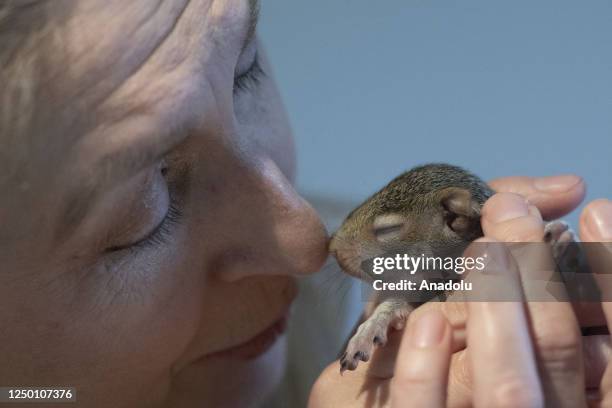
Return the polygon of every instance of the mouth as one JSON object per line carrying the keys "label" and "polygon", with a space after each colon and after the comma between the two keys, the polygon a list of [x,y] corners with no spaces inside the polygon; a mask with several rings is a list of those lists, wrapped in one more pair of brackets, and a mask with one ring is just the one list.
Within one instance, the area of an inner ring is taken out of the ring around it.
{"label": "mouth", "polygon": [[359,265],[358,257],[354,248],[351,248],[346,245],[342,245],[337,243],[338,238],[333,238],[329,249],[330,253],[337,262],[341,269],[347,273],[356,277],[360,277],[361,273]]}
{"label": "mouth", "polygon": [[283,304],[279,306],[275,313],[263,322],[266,326],[259,326],[259,332],[257,327],[253,327],[250,333],[244,333],[243,337],[238,329],[232,332],[236,342],[227,344],[225,348],[217,349],[201,356],[198,360],[202,361],[219,358],[244,361],[254,359],[262,355],[274,346],[286,331],[288,318],[290,314],[292,304],[298,293],[298,287],[296,279],[288,279],[278,282],[279,286],[277,289],[283,292]]}
{"label": "mouth", "polygon": [[268,351],[285,332],[287,327],[288,312],[279,319],[250,339],[242,343],[207,355],[203,357],[204,359],[213,358],[227,358],[241,360],[249,360],[254,359]]}

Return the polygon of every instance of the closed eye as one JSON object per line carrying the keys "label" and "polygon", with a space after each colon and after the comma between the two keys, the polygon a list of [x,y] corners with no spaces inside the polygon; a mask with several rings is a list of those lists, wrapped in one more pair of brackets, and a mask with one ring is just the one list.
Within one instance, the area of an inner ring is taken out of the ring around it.
{"label": "closed eye", "polygon": [[399,225],[394,225],[381,227],[377,228],[374,229],[374,234],[378,236],[382,235],[393,234],[391,233],[396,233],[402,229],[403,225],[404,224],[397,224]]}
{"label": "closed eye", "polygon": [[372,225],[372,231],[377,240],[384,241],[394,239],[400,236],[406,224],[405,218],[398,214],[384,214],[386,215],[381,215],[375,218]]}
{"label": "closed eye", "polygon": [[160,164],[158,171],[161,178],[155,180],[164,185],[159,188],[149,187],[153,191],[161,191],[154,197],[155,205],[151,204],[150,209],[157,214],[159,212],[154,209],[163,206],[167,209],[164,214],[154,227],[148,230],[146,234],[139,234],[138,239],[131,239],[126,243],[109,247],[104,251],[107,253],[120,252],[124,250],[129,250],[133,252],[148,247],[167,245],[172,237],[173,227],[181,221],[182,213],[179,207],[179,201],[177,196],[177,192],[170,188],[168,177],[169,169],[165,161]]}
{"label": "closed eye", "polygon": [[257,87],[265,74],[259,62],[259,58],[258,54],[256,54],[250,67],[243,73],[237,76],[234,80],[234,86],[233,90],[234,94],[248,90]]}
{"label": "closed eye", "polygon": [[169,206],[168,211],[159,224],[146,236],[136,242],[125,245],[111,247],[106,250],[106,252],[114,252],[121,251],[126,249],[135,250],[153,246],[163,245],[168,243],[168,239],[172,233],[172,226],[180,222],[182,214],[180,210],[173,201]]}

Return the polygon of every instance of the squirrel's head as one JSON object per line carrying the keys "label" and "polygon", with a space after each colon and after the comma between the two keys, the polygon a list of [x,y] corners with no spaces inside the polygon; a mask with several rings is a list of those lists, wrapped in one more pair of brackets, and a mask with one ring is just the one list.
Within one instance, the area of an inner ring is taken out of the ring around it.
{"label": "squirrel's head", "polygon": [[482,235],[480,224],[480,210],[485,200],[492,195],[492,191],[477,177],[459,167],[437,164],[432,164],[418,167],[399,176],[350,213],[332,237],[329,248],[343,269],[349,274],[363,278],[362,263],[374,257],[393,252],[434,252],[438,248],[471,242]]}

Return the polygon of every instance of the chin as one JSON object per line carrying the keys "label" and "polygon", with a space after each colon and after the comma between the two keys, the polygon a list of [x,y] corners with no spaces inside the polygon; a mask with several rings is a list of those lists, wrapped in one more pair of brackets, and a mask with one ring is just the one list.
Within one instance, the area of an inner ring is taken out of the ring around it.
{"label": "chin", "polygon": [[199,362],[184,368],[180,374],[174,379],[171,400],[166,406],[176,408],[197,408],[210,406],[228,408],[259,407],[268,399],[280,383],[285,370],[287,342],[284,334],[264,353],[254,358],[243,360],[228,358],[217,358]]}
{"label": "chin", "polygon": [[259,407],[278,389],[284,374],[286,368],[287,346],[286,335],[284,335],[264,354],[251,362],[248,369],[246,369],[249,373],[245,375],[246,381],[240,385],[240,389],[244,389],[245,397],[248,393],[248,398],[240,398],[237,404],[231,407]]}
{"label": "chin", "polygon": [[210,390],[215,393],[215,397],[209,405],[207,396],[205,406],[214,406],[229,408],[259,407],[268,399],[280,383],[285,370],[286,356],[286,336],[281,336],[269,350],[256,358],[245,361],[230,360],[223,362],[223,368],[217,371],[213,381],[216,385],[215,390]]}

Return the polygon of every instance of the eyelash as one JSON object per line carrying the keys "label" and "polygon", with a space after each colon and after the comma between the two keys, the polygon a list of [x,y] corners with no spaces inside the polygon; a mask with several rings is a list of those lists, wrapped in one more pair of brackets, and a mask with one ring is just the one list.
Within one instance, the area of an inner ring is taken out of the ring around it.
{"label": "eyelash", "polygon": [[139,241],[128,245],[107,248],[106,253],[115,253],[126,250],[132,252],[137,252],[143,249],[150,248],[155,248],[169,243],[168,239],[171,235],[172,231],[172,227],[176,225],[181,221],[182,215],[181,211],[173,200],[171,195],[168,211],[160,223],[145,237]]}
{"label": "eyelash", "polygon": [[234,94],[254,88],[258,86],[262,78],[266,75],[259,62],[258,54],[256,54],[254,60],[252,64],[246,72],[235,78],[234,83]]}
{"label": "eyelash", "polygon": [[172,231],[172,227],[176,225],[181,221],[182,213],[176,204],[172,199],[169,205],[168,211],[161,222],[148,236],[132,245],[128,247],[128,249],[137,251],[146,248],[157,247],[168,244]]}

